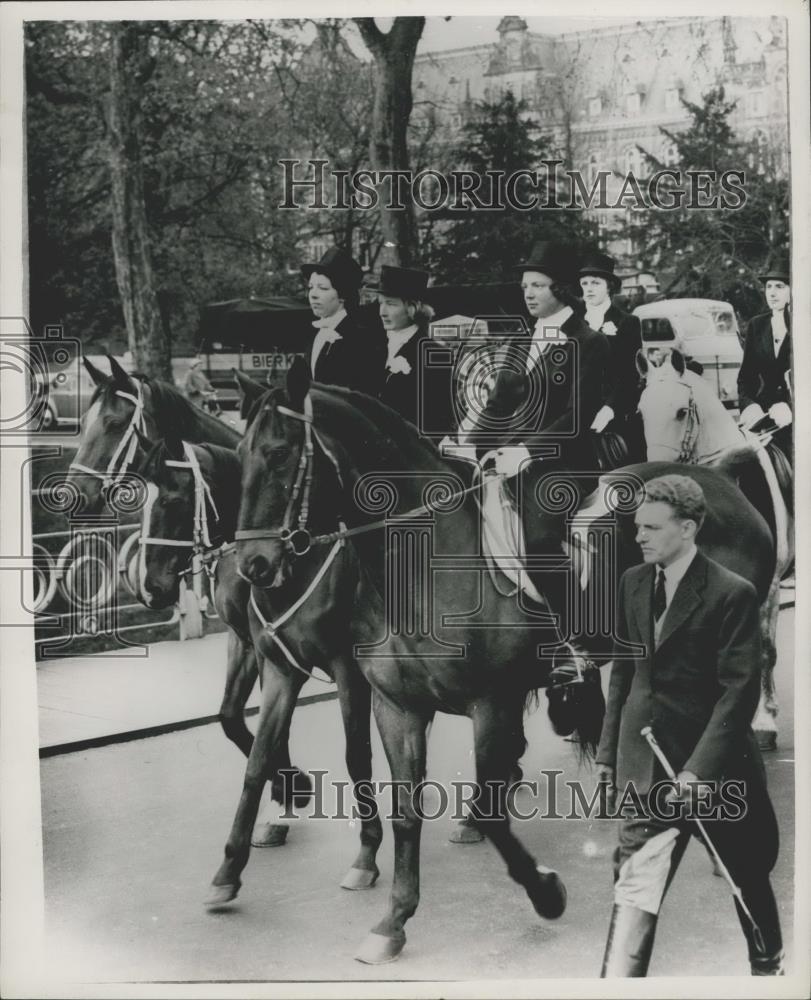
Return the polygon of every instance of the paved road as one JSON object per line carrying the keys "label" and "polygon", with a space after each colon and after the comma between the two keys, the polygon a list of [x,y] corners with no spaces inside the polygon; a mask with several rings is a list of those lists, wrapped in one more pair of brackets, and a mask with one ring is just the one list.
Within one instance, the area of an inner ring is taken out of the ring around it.
{"label": "paved road", "polygon": [[[47,946],[52,958],[82,980],[152,980],[471,979],[597,976],[611,904],[610,856],[616,832],[611,822],[536,820],[518,824],[518,833],[541,862],[559,869],[568,886],[569,907],[556,923],[539,920],[489,844],[462,847],[449,844],[450,819],[424,824],[421,906],[408,926],[408,944],[398,963],[373,969],[353,961],[353,952],[382,913],[390,886],[392,839],[388,828],[380,858],[381,880],[371,892],[351,893],[337,887],[355,852],[356,832],[348,821],[308,821],[294,824],[285,848],[253,852],[239,899],[230,911],[211,916],[200,905],[217,866],[241,785],[243,761],[214,725],[42,761]],[[650,975],[731,975],[748,973],[743,941],[724,882],[712,875],[706,853],[693,843],[667,900]],[[779,750],[766,759],[771,791],[782,826],[782,852],[774,878],[791,958],[793,862],[793,742],[788,727],[793,711],[790,670],[794,611],[781,613],[779,689],[783,721]],[[336,703],[323,702],[300,708],[291,734],[295,761],[308,769],[329,769],[331,778],[345,779],[342,735]],[[472,775],[469,721],[439,716],[431,735],[429,774],[439,782]],[[542,711],[528,719],[529,750],[524,760],[526,777],[536,777],[541,768],[559,768],[591,787],[594,775],[579,771],[572,746],[553,735]],[[378,742],[376,778],[388,777]]]}

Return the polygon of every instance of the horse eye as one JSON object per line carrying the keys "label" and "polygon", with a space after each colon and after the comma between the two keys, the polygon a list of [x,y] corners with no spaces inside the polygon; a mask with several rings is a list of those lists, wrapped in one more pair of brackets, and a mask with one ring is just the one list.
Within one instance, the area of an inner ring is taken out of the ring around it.
{"label": "horse eye", "polygon": [[678,420],[684,420],[686,417],[688,412],[686,407],[682,407],[677,410],[676,416]]}
{"label": "horse eye", "polygon": [[287,446],[266,446],[262,448],[263,457],[270,468],[277,467],[285,461],[288,451]]}

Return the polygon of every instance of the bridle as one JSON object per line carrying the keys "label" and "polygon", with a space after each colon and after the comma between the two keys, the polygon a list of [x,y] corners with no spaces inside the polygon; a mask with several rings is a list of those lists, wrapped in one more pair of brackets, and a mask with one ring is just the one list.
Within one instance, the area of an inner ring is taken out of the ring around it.
{"label": "bridle", "polygon": [[144,413],[144,401],[141,383],[136,381],[134,394],[119,389],[115,390],[115,395],[133,403],[134,409],[129,423],[105,470],[100,471],[73,461],[68,467],[68,471],[74,470],[101,479],[103,488],[107,488],[114,482],[124,476],[133,462],[138,445],[136,430],[146,435],[146,423]]}
{"label": "bridle", "polygon": [[683,435],[679,449],[667,443],[660,443],[656,442],[648,443],[648,447],[664,447],[677,452],[676,462],[680,464],[696,464],[695,448],[700,430],[700,419],[692,385],[688,382],[678,379],[676,383],[687,388],[689,395]]}

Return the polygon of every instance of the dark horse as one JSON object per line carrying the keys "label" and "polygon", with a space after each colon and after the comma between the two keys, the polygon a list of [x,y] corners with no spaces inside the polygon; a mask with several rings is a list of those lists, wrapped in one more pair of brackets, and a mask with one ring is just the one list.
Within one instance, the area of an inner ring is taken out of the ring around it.
{"label": "dark horse", "polygon": [[[310,780],[290,764],[288,753],[289,728],[299,692],[314,664],[327,671],[337,684],[346,738],[346,765],[354,783],[371,780],[371,695],[369,686],[352,658],[346,608],[334,598],[345,592],[347,551],[342,551],[319,583],[319,600],[300,603],[319,568],[321,560],[301,560],[291,578],[255,603],[256,611],[250,606],[250,584],[239,574],[233,548],[239,502],[241,466],[236,452],[213,445],[191,445],[169,438],[156,444],[140,437],[147,454],[136,470],[147,482],[147,500],[143,510],[137,581],[154,606],[167,606],[177,600],[181,576],[188,571],[195,547],[203,547],[216,556],[213,593],[217,612],[230,629],[229,650],[235,643],[260,654],[262,699],[277,722],[271,765],[262,775],[272,782],[273,796],[279,803],[305,805],[311,792]],[[361,850],[340,885],[353,890],[371,888],[380,874],[375,860],[382,838],[382,827],[376,808],[361,820]],[[243,671],[228,680],[227,690],[240,705],[241,731],[225,730],[248,757],[254,740],[244,724],[242,710],[256,677]],[[272,622],[281,620],[295,607],[296,611],[272,633],[257,618],[260,607]],[[215,887],[207,903],[214,908],[226,902],[234,895]],[[229,652],[229,666],[240,662],[240,657]],[[268,833],[272,843],[280,834],[272,829]],[[259,740],[266,739],[260,725]]]}
{"label": "dark horse", "polygon": [[[437,711],[470,716],[473,722],[478,785],[470,814],[502,855],[512,878],[524,887],[538,915],[557,918],[565,909],[566,891],[557,873],[538,865],[510,830],[506,805],[507,785],[527,693],[548,682],[559,634],[553,615],[528,619],[513,599],[502,595],[479,562],[479,511],[473,494],[465,491],[455,468],[395,413],[371,398],[335,387],[311,386],[306,369],[294,365],[289,374],[287,392],[269,391],[255,407],[243,445],[243,493],[237,542],[240,571],[260,587],[269,586],[296,562],[296,552],[312,547],[323,552],[342,536],[356,553],[359,569],[356,592],[342,596],[351,619],[359,665],[372,686],[374,711],[397,791],[394,822],[395,869],[388,911],[364,942],[357,957],[372,964],[396,959],[405,944],[404,923],[415,913],[419,897],[420,804],[414,792],[426,773],[426,729]],[[766,526],[733,486],[709,470],[700,470],[713,496],[704,530],[704,549],[722,555],[736,541],[750,577],[762,575],[760,535]],[[241,800],[214,885],[237,889],[249,855],[250,831],[258,808],[265,767],[258,738],[248,764]],[[433,546],[415,545],[376,516],[401,517],[404,527],[432,513]],[[414,560],[419,549],[431,564],[428,572],[417,573],[392,603],[391,583],[403,584],[402,557]],[[305,468],[312,514],[301,515],[304,495],[294,487],[299,469]],[[259,728],[272,724],[272,702],[263,702]],[[417,627],[401,627],[416,610]],[[657,465],[650,475],[677,468]]]}

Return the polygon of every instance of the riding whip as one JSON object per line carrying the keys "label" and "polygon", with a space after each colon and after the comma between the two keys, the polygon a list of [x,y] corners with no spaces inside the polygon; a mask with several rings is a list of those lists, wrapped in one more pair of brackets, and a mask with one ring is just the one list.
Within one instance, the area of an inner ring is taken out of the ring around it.
{"label": "riding whip", "polygon": [[[742,892],[733,879],[707,832],[701,819],[696,817],[694,821],[720,872],[727,882],[741,910],[748,920],[751,926],[755,943],[761,953],[765,953],[765,947],[760,929],[743,899]],[[667,758],[655,737],[650,726],[641,729],[641,735],[646,739],[655,755],[661,764],[670,780],[677,782],[677,777]]]}

